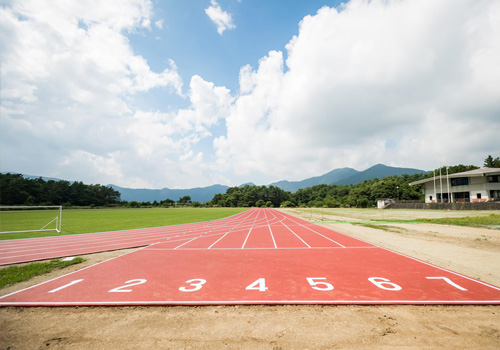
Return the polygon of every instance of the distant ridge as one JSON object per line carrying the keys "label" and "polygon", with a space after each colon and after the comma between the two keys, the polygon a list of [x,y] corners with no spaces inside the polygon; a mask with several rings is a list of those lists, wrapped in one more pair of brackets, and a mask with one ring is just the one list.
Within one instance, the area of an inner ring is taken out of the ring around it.
{"label": "distant ridge", "polygon": [[229,187],[222,185],[214,185],[205,187],[186,189],[171,189],[167,188],[159,189],[133,189],[121,187],[116,185],[110,184],[109,186],[121,193],[121,199],[127,201],[150,202],[158,201],[159,202],[167,199],[171,199],[175,201],[184,196],[190,196],[192,201],[205,202],[210,201],[218,193],[225,193]]}
{"label": "distant ridge", "polygon": [[378,164],[363,171],[358,171],[351,168],[342,168],[333,170],[323,175],[306,179],[299,181],[290,182],[285,180],[270,184],[279,187],[286,191],[295,192],[300,189],[322,184],[331,185],[350,185],[360,183],[366,180],[377,178],[381,178],[395,175],[400,176],[406,174],[411,175],[421,173],[426,173],[427,171],[417,169],[409,168],[392,167],[381,164]]}
{"label": "distant ridge", "polygon": [[340,169],[335,169],[323,175],[319,176],[313,177],[299,181],[289,181],[285,180],[269,184],[278,187],[286,191],[295,192],[300,189],[310,187],[321,184],[334,184],[344,179],[349,178],[359,173],[357,170],[350,168],[338,168]]}
{"label": "distant ridge", "polygon": [[[283,180],[269,184],[280,188],[286,191],[295,192],[300,189],[322,184],[331,185],[350,185],[360,183],[366,180],[396,175],[399,176],[406,174],[410,175],[428,172],[423,170],[408,168],[392,167],[381,164],[377,164],[363,171],[358,171],[351,168],[343,168],[335,169],[325,174],[309,178],[299,181],[291,181]],[[132,189],[110,184],[108,186],[120,192],[122,200],[127,201],[150,202],[159,202],[168,199],[176,201],[183,196],[190,196],[192,201],[205,202],[212,200],[215,195],[219,193],[225,193],[229,187],[224,185],[216,185],[187,189],[171,189],[167,188],[159,189]],[[25,178],[34,179],[41,178],[46,181],[62,181],[59,179],[46,177],[20,174]],[[253,182],[249,182],[238,186],[255,186]],[[19,174],[15,172],[9,172],[12,174]]]}
{"label": "distant ridge", "polygon": [[366,180],[374,179],[376,178],[380,179],[384,177],[391,176],[401,176],[405,174],[411,175],[416,174],[426,173],[427,171],[417,169],[409,168],[392,167],[381,164],[377,164],[364,171],[358,173],[354,175],[336,182],[334,184],[340,185],[343,184],[348,185],[360,183]]}

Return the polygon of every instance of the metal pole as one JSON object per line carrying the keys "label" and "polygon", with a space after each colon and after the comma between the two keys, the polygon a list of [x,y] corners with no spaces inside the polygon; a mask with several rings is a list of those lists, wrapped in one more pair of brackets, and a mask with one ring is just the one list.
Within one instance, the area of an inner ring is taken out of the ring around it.
{"label": "metal pole", "polygon": [[446,183],[448,186],[448,201],[451,203],[453,203],[453,198],[451,197],[450,186],[450,178],[448,176],[448,166],[446,166]]}
{"label": "metal pole", "polygon": [[442,181],[442,177],[441,166],[440,169],[440,188],[441,200],[441,204],[443,201],[443,190]]}
{"label": "metal pole", "polygon": [[59,228],[58,233],[61,233],[62,231],[62,206],[63,205],[59,206]]}
{"label": "metal pole", "polygon": [[437,203],[437,197],[436,186],[436,182],[435,169],[433,172],[434,188],[434,196]]}

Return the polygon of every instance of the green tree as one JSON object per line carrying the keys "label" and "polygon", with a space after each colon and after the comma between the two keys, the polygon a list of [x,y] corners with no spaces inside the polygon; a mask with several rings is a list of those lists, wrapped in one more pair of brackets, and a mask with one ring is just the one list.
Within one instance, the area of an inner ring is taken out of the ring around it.
{"label": "green tree", "polygon": [[265,205],[265,201],[262,199],[260,199],[256,201],[255,205],[258,207],[263,207]]}
{"label": "green tree", "polygon": [[488,156],[484,161],[484,167],[493,168],[500,168],[500,158],[498,157],[494,158],[490,155],[488,155]]}
{"label": "green tree", "polygon": [[180,198],[179,199],[177,203],[180,205],[185,205],[189,203],[191,203],[191,197],[187,195],[185,196],[184,196]]}
{"label": "green tree", "polygon": [[138,208],[142,205],[137,201],[130,201],[128,204],[129,207],[134,208]]}

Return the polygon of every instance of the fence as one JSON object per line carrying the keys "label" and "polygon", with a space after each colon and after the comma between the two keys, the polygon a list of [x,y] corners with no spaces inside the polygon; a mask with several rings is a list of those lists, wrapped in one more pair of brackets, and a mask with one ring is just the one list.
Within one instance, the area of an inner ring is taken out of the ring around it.
{"label": "fence", "polygon": [[420,202],[412,203],[408,203],[398,202],[389,204],[385,209],[423,209],[446,210],[500,210],[500,202],[496,201],[492,201],[490,202],[469,202],[447,203],[424,203]]}

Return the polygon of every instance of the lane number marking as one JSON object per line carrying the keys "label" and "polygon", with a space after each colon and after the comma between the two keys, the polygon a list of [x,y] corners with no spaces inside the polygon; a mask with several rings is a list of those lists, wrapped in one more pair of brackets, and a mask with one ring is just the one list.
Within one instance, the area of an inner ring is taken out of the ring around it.
{"label": "lane number marking", "polygon": [[66,288],[70,286],[78,283],[83,281],[85,279],[78,279],[80,280],[75,280],[69,283],[58,288],[52,290],[47,293],[54,293]]}
{"label": "lane number marking", "polygon": [[463,291],[467,291],[467,289],[462,287],[459,285],[450,280],[449,278],[445,277],[426,277],[426,279],[434,280],[437,279],[441,279],[443,280],[452,286],[458,289]]}
{"label": "lane number marking", "polygon": [[126,284],[122,286],[112,289],[108,291],[109,293],[116,292],[132,292],[132,289],[123,289],[130,287],[146,283],[148,281],[145,279],[135,279],[124,282],[126,283]]}
{"label": "lane number marking", "polygon": [[261,292],[265,292],[268,288],[265,284],[265,278],[260,278],[258,279],[246,287],[246,290],[256,290]]}
{"label": "lane number marking", "polygon": [[[311,287],[311,288],[317,290],[322,291],[326,291],[333,290],[334,286],[330,283],[321,280],[326,280],[326,278],[324,277],[308,277],[306,278]],[[320,280],[322,281],[317,281]]]}
{"label": "lane number marking", "polygon": [[392,282],[388,279],[380,277],[371,277],[367,279],[372,283],[379,288],[386,290],[393,291],[398,291],[402,290],[402,287]]}
{"label": "lane number marking", "polygon": [[184,286],[180,287],[179,288],[180,291],[185,292],[192,292],[200,290],[202,287],[207,281],[204,279],[191,279],[186,281],[186,283],[188,283],[191,288],[185,287]]}

